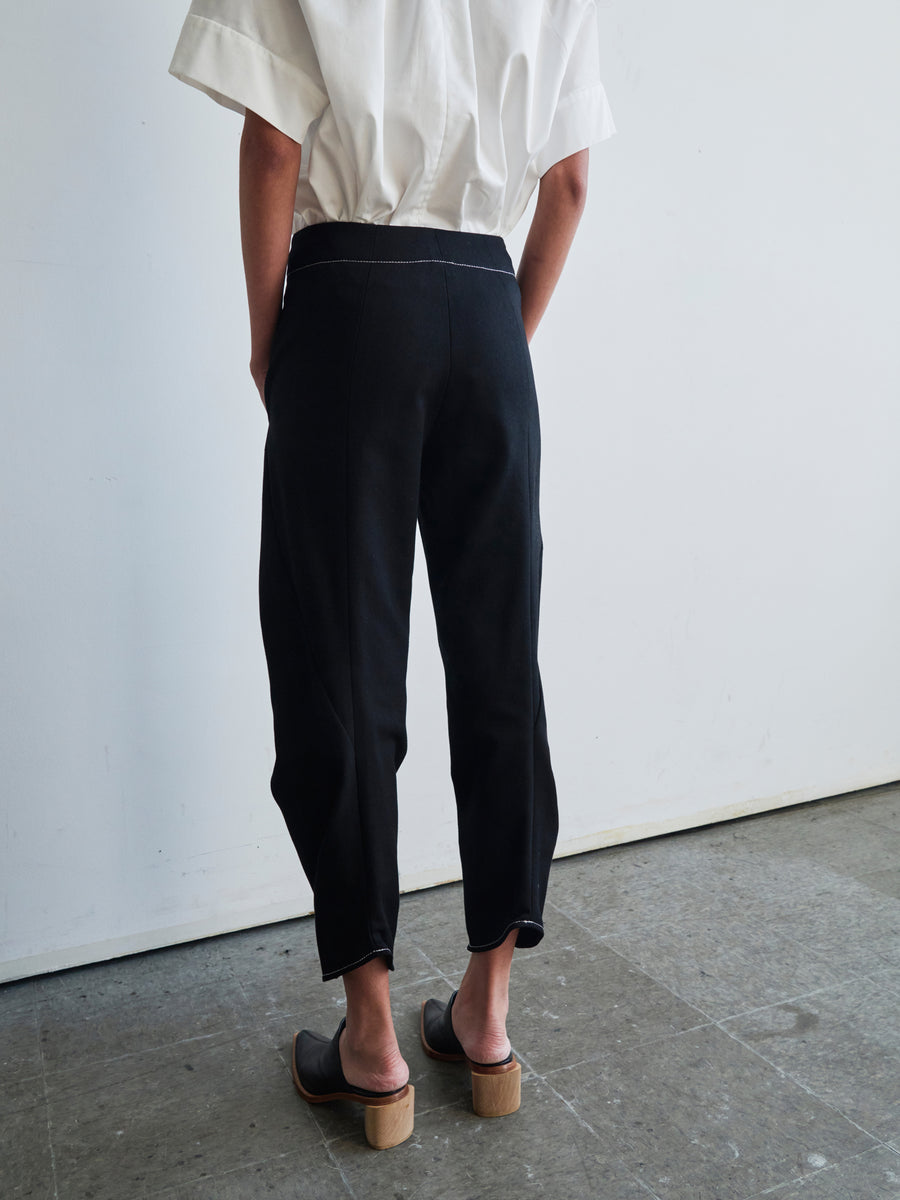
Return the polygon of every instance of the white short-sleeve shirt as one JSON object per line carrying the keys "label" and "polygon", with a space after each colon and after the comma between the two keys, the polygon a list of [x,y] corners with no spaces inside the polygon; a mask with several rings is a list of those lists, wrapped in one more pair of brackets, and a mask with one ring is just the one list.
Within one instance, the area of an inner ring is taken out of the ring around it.
{"label": "white short-sleeve shirt", "polygon": [[292,228],[332,220],[424,226],[506,235],[518,222],[539,179],[555,162],[614,134],[615,128],[600,75],[601,42],[596,0],[192,0],[169,69],[173,75],[241,114],[249,108],[303,146]]}

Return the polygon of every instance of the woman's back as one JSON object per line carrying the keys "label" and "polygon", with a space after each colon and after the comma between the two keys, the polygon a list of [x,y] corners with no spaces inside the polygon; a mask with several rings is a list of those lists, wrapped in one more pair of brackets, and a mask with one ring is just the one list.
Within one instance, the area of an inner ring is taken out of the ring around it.
{"label": "woman's back", "polygon": [[541,175],[558,160],[615,132],[600,76],[596,0],[367,0],[363,5],[352,0],[194,0],[172,61],[171,72],[239,111],[249,107],[304,146],[293,229],[327,220],[416,225],[504,235],[518,222]]}

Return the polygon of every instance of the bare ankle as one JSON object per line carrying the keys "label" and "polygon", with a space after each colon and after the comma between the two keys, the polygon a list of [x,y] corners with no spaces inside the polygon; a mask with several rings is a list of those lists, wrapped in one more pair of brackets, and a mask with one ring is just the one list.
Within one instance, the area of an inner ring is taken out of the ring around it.
{"label": "bare ankle", "polygon": [[508,1010],[508,998],[504,995],[496,995],[489,1001],[483,997],[479,998],[474,989],[464,990],[461,984],[451,1011],[451,1024],[467,1056],[476,1062],[497,1062],[506,1057],[510,1051],[510,1045],[506,1030],[506,1021]]}
{"label": "bare ankle", "polygon": [[352,1036],[349,1023],[343,1031],[339,1045],[342,1067],[345,1077],[350,1084],[372,1090],[391,1090],[408,1081],[409,1075],[408,1067],[401,1053],[393,1028],[385,1036],[372,1041],[362,1037]]}
{"label": "bare ankle", "polygon": [[374,1090],[391,1090],[408,1080],[408,1068],[400,1052],[391,1014],[387,962],[379,956],[346,973],[343,980],[347,999],[346,1025],[340,1040],[340,1053],[345,1076],[350,1084]]}

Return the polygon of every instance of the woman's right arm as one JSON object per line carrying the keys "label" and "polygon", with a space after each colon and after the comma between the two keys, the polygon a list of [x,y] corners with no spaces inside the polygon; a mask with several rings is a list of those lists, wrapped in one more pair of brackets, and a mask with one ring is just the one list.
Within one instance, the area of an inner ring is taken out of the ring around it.
{"label": "woman's right arm", "polygon": [[255,113],[247,109],[240,146],[239,189],[241,238],[250,317],[251,351],[250,370],[262,400],[274,331],[281,308],[287,261],[290,248],[294,201],[301,160],[301,146]]}
{"label": "woman's right arm", "polygon": [[554,164],[540,179],[537,203],[524,247],[517,274],[521,295],[521,307],[526,336],[529,343],[545,311],[562,271],[585,205],[587,190],[589,150],[585,148]]}

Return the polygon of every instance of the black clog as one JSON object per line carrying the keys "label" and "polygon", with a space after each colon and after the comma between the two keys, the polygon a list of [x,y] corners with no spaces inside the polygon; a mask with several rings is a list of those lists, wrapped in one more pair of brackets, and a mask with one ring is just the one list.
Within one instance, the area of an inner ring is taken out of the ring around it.
{"label": "black clog", "polygon": [[513,1057],[512,1051],[506,1058],[496,1063],[486,1064],[477,1062],[468,1058],[453,1029],[451,1015],[453,1005],[458,993],[454,991],[447,1003],[433,999],[426,1000],[423,1004],[421,1012],[420,1037],[426,1054],[435,1059],[443,1061],[466,1061],[475,1066],[503,1066],[512,1061]]}
{"label": "black clog", "polygon": [[423,1002],[420,1020],[420,1037],[425,1053],[434,1059],[451,1062],[465,1062],[471,1074],[473,1109],[479,1116],[492,1117],[507,1115],[518,1110],[521,1102],[521,1068],[512,1052],[504,1059],[494,1063],[484,1064],[468,1058],[452,1027],[451,1011],[457,994],[455,990],[447,1003],[432,999]]}
{"label": "black clog", "polygon": [[332,1039],[305,1029],[294,1035],[292,1047],[292,1077],[296,1089],[307,1102],[314,1104],[344,1099],[365,1105],[365,1128],[368,1141],[375,1149],[384,1149],[398,1144],[410,1136],[413,1130],[414,1108],[414,1088],[409,1082],[392,1091],[374,1091],[357,1087],[346,1080],[340,1060],[339,1041],[346,1024],[344,1017]]}

